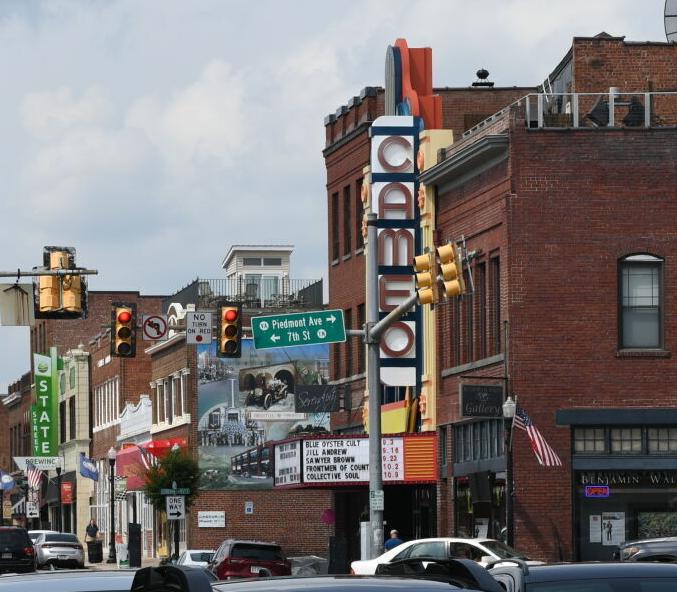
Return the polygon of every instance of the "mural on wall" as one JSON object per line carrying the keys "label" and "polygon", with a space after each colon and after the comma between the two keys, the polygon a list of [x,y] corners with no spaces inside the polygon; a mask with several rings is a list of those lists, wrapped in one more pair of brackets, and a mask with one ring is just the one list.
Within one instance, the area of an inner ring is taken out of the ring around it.
{"label": "mural on wall", "polygon": [[300,434],[327,433],[329,429],[329,413],[297,413],[295,409],[295,392],[300,385],[326,384],[328,379],[329,346],[325,344],[308,346],[255,350],[252,340],[244,339],[242,343],[242,358],[220,358],[216,356],[216,342],[198,346],[198,454],[202,489],[267,489],[273,487],[273,442]]}

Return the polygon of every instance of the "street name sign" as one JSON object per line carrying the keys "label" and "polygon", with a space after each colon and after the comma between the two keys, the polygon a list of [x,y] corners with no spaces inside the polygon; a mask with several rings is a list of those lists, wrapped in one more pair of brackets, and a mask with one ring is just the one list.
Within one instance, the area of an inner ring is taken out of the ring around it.
{"label": "street name sign", "polygon": [[279,315],[256,316],[251,318],[251,324],[255,349],[263,349],[342,342],[346,342],[346,335],[343,309],[330,310],[295,313]]}
{"label": "street name sign", "polygon": [[179,520],[185,517],[185,498],[182,496],[167,496],[166,501],[166,507],[167,515],[169,520]]}
{"label": "street name sign", "polygon": [[180,495],[178,496],[189,495],[191,493],[189,488],[160,488],[160,495],[175,496]]}
{"label": "street name sign", "polygon": [[189,344],[208,344],[212,342],[212,313],[198,312],[186,312],[186,342]]}

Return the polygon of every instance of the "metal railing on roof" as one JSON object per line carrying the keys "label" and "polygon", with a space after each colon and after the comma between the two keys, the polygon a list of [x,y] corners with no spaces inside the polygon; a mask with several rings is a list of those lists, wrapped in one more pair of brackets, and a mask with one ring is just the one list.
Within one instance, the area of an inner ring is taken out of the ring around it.
{"label": "metal railing on roof", "polygon": [[173,295],[165,299],[164,306],[165,311],[170,303],[193,304],[199,309],[215,308],[221,299],[240,304],[244,307],[258,309],[266,308],[275,309],[290,309],[323,307],[323,279],[294,279],[283,277],[258,278],[252,279],[242,276],[237,278],[197,279]]}

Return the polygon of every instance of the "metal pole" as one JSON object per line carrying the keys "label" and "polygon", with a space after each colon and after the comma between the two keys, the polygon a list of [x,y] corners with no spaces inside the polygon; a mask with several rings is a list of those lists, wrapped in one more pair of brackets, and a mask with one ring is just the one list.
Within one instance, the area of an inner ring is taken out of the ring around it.
{"label": "metal pole", "polygon": [[174,520],[174,540],[175,554],[174,559],[178,561],[179,553],[179,535],[180,529],[179,520]]}
{"label": "metal pole", "polygon": [[369,411],[368,415],[369,433],[369,462],[370,466],[369,495],[371,534],[371,540],[369,558],[376,558],[383,550],[384,539],[383,524],[383,510],[374,508],[374,497],[382,499],[383,491],[382,467],[381,426],[381,393],[379,347],[379,338],[372,332],[379,319],[378,284],[378,254],[377,217],[376,213],[368,213],[367,218],[367,238],[368,242],[366,264],[366,283],[367,295],[365,341],[367,348],[367,376]]}
{"label": "metal pole", "polygon": [[57,465],[56,469],[57,479],[57,510],[56,514],[57,518],[57,531],[62,533],[62,506],[61,483],[61,467]]}
{"label": "metal pole", "polygon": [[98,270],[78,269],[63,269],[41,270],[37,270],[25,271],[19,270],[7,272],[0,272],[0,277],[16,277],[17,279],[24,276],[28,277],[49,276],[60,276],[83,275],[98,275]]}
{"label": "metal pole", "polygon": [[[505,419],[506,472],[506,541],[508,545],[514,546],[514,496],[515,492],[513,470],[512,429],[514,418]],[[509,366],[509,325],[507,319],[504,322],[504,379],[506,387],[506,397],[510,396],[511,388]]]}
{"label": "metal pole", "polygon": [[115,534],[115,514],[114,491],[114,475],[115,459],[109,459],[110,470],[109,473],[109,495],[110,493],[109,502],[110,509],[109,542],[109,555],[107,563],[116,563]]}

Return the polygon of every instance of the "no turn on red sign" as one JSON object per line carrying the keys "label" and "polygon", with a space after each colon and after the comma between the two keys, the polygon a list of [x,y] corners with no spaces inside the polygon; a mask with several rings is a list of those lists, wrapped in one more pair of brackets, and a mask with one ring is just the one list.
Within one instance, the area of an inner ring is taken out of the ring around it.
{"label": "no turn on red sign", "polygon": [[186,342],[189,344],[208,344],[212,342],[212,313],[196,311],[186,313]]}

